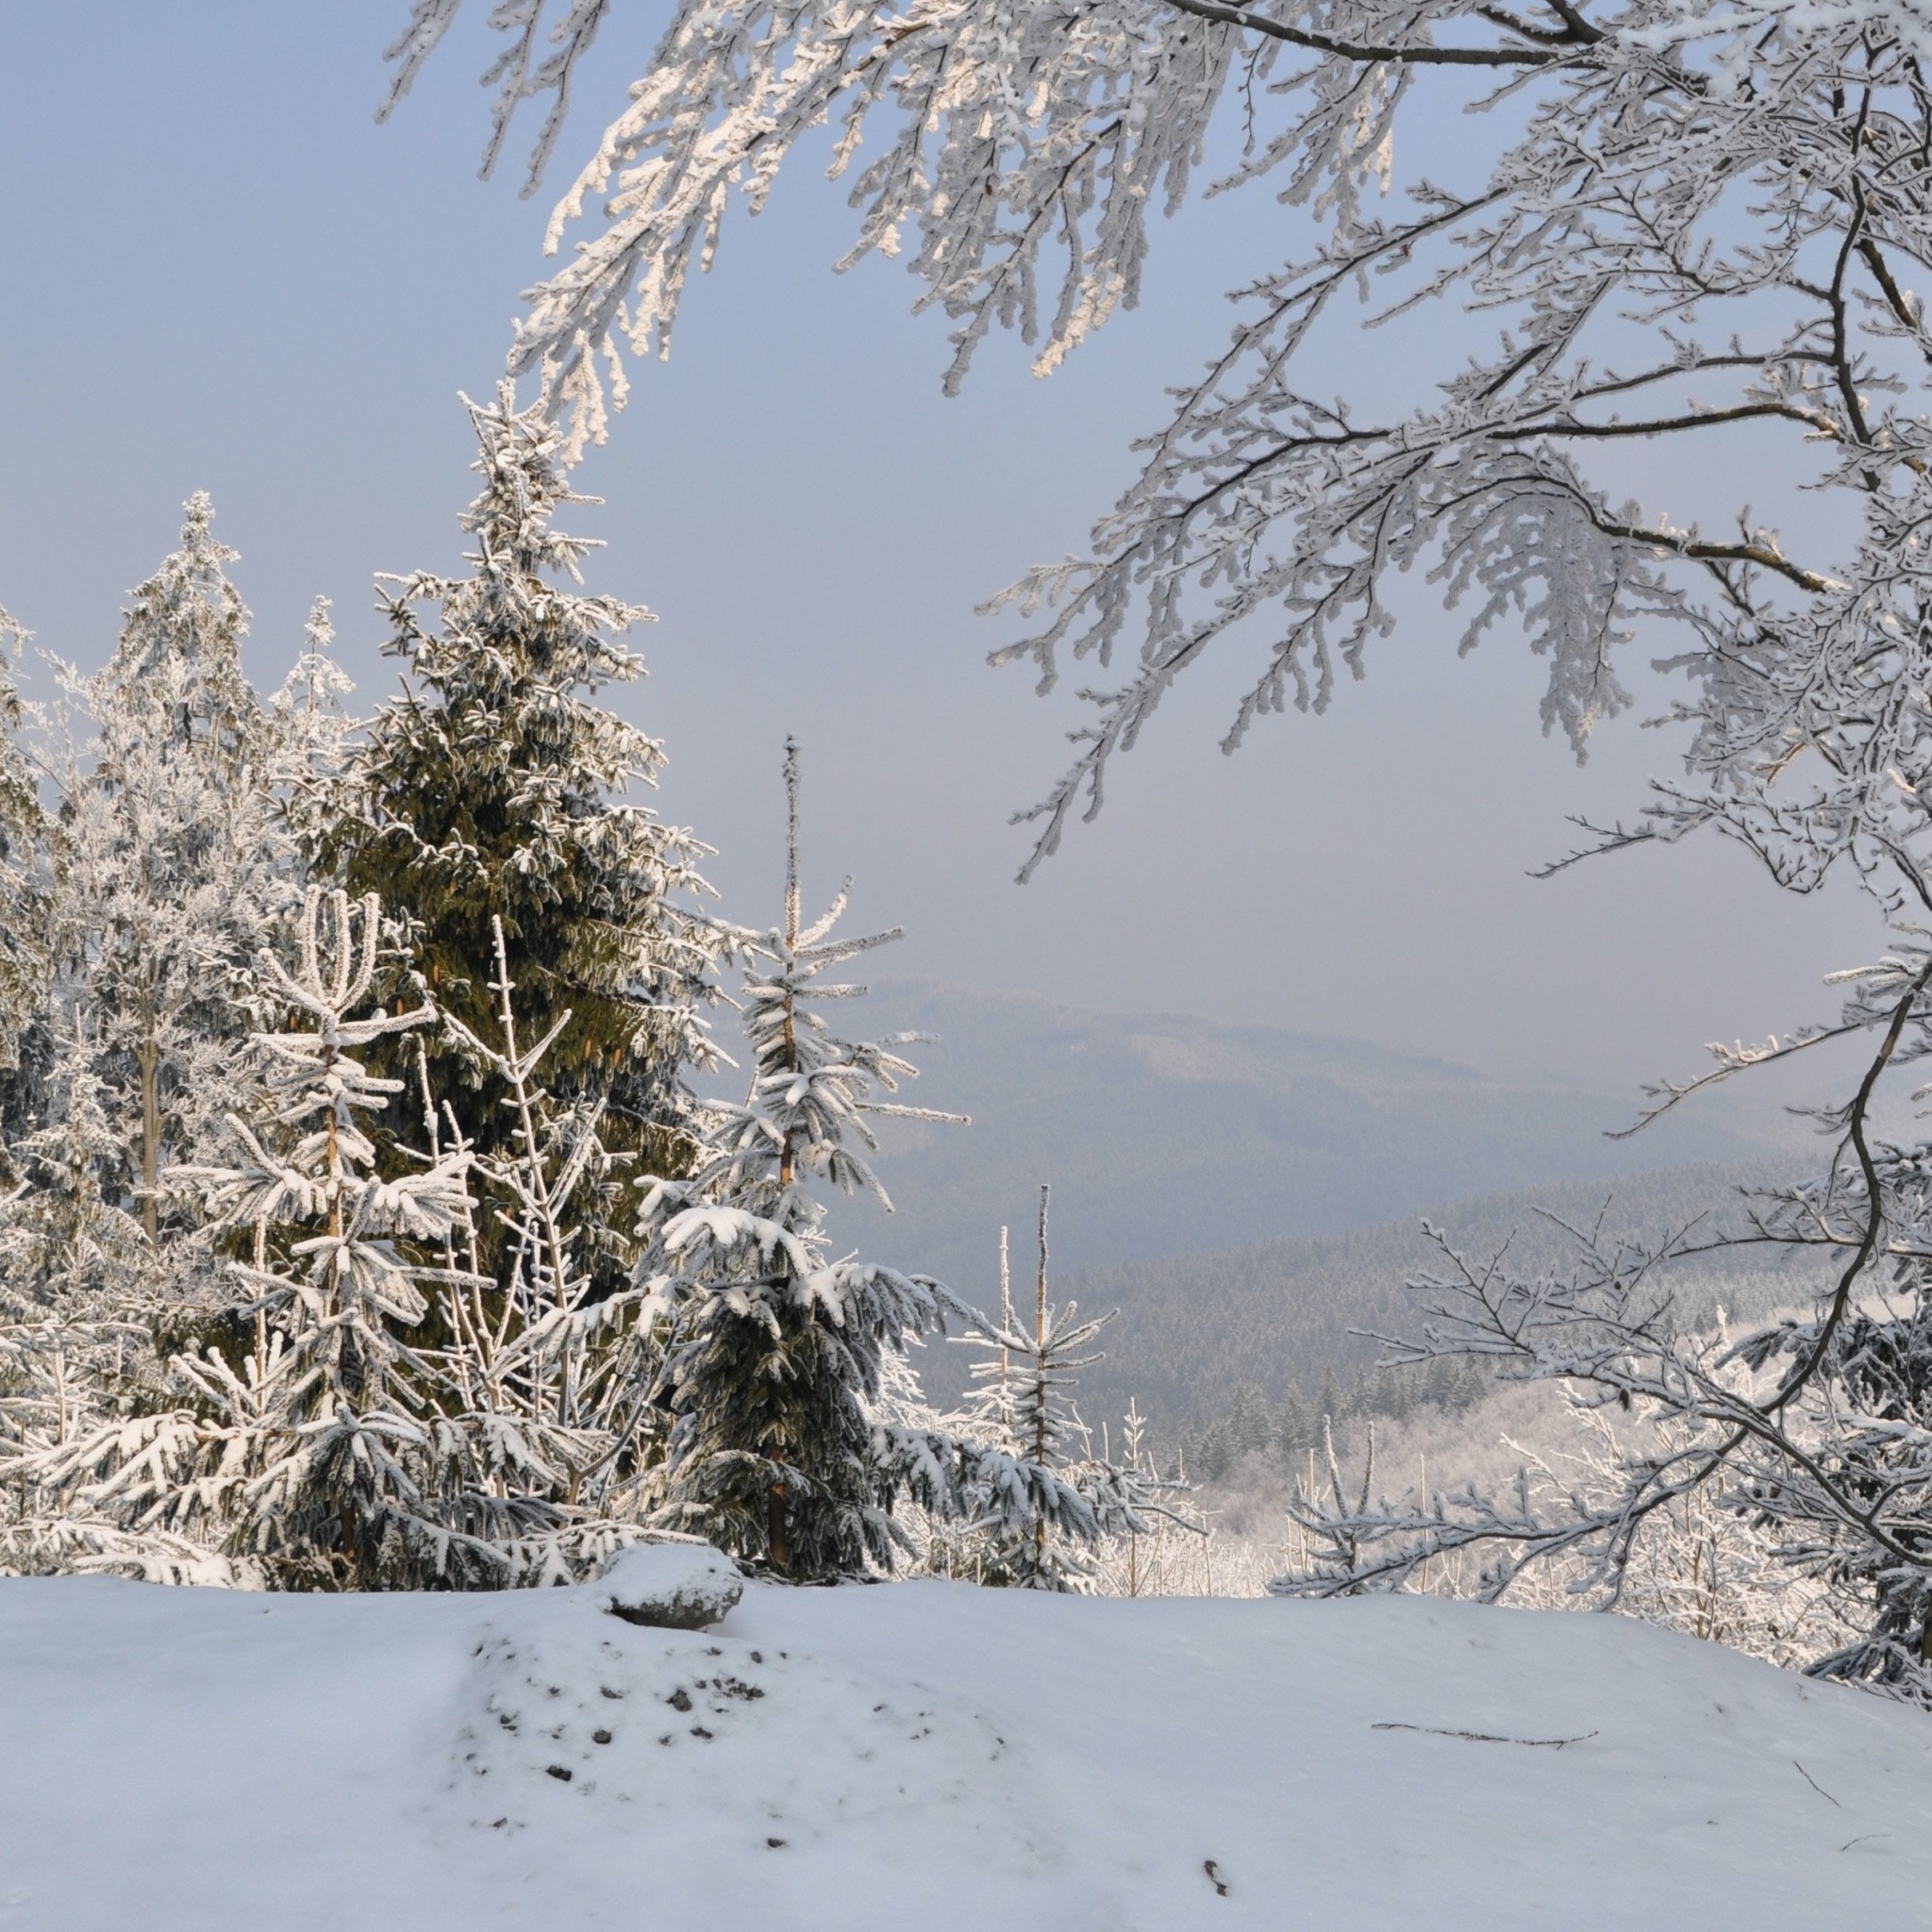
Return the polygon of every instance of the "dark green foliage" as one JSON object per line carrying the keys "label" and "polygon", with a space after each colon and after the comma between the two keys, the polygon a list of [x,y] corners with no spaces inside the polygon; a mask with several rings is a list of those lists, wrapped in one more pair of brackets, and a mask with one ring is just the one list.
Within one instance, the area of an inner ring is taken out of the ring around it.
{"label": "dark green foliage", "polygon": [[[672,1366],[673,1407],[678,1414],[675,1500],[684,1521],[719,1546],[799,1581],[855,1575],[891,1560],[884,1525],[891,1496],[874,1463],[866,1399],[876,1396],[881,1331],[889,1347],[930,1316],[908,1307],[921,1298],[894,1277],[864,1282],[864,1269],[833,1269],[837,1287],[823,1300],[793,1274],[794,1261],[782,1249],[772,1257],[768,1282],[746,1282],[739,1295],[713,1292],[697,1303]],[[738,1201],[794,1228],[802,1245],[819,1246],[796,1195],[774,1186],[760,1204],[756,1186]]]}
{"label": "dark green foliage", "polygon": [[[637,678],[642,664],[618,639],[647,611],[570,590],[590,544],[551,528],[555,508],[571,502],[554,431],[538,408],[518,412],[507,391],[492,409],[473,406],[484,488],[462,521],[475,541],[468,577],[413,575],[383,596],[393,653],[405,661],[405,694],[383,707],[349,770],[341,821],[322,840],[321,861],[355,895],[375,891],[408,929],[415,974],[440,1007],[487,1039],[495,1024],[491,920],[501,919],[522,1022],[534,1041],[569,1018],[544,1058],[545,1076],[559,1112],[598,1116],[597,1133],[610,1155],[599,1273],[613,1287],[622,1277],[629,1182],[638,1173],[679,1174],[691,1164],[687,1068],[706,1051],[698,1018],[716,948],[709,927],[691,908],[705,887],[695,869],[705,848],[624,795],[653,781],[664,759],[660,744],[589,700],[603,684]],[[516,1130],[502,1079],[448,1034],[428,1047],[430,1087],[455,1108],[484,1165],[509,1155]],[[507,1265],[495,1215],[485,1213],[486,1259],[500,1274]],[[377,1056],[380,1072],[413,1075],[413,1044]]]}
{"label": "dark green foliage", "polygon": [[863,988],[820,984],[819,975],[898,937],[897,931],[851,941],[828,938],[846,903],[842,895],[815,925],[800,929],[796,745],[788,741],[785,765],[790,829],[784,924],[761,935],[739,934],[748,960],[741,1009],[756,1066],[747,1105],[716,1110],[712,1158],[695,1176],[660,1181],[645,1202],[647,1240],[637,1278],[670,1315],[670,1334],[656,1398],[674,1416],[664,1473],[666,1519],[796,1581],[824,1581],[891,1563],[890,1508],[900,1484],[928,1482],[938,1445],[874,1429],[870,1414],[887,1364],[920,1336],[940,1329],[956,1304],[932,1281],[832,1254],[824,1208],[809,1191],[815,1181],[886,1197],[865,1157],[874,1141],[867,1115],[949,1118],[883,1099],[916,1071],[883,1042],[855,1042],[833,1037],[814,1003],[852,998]]}

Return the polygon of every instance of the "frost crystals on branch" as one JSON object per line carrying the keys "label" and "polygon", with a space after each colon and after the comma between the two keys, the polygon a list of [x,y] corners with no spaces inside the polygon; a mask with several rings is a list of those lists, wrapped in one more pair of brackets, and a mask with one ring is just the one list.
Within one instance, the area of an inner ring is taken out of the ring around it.
{"label": "frost crystals on branch", "polygon": [[[1056,683],[1070,658],[1127,669],[1092,686],[1074,763],[1035,811],[1037,864],[1190,667],[1230,637],[1258,658],[1225,743],[1289,702],[1320,709],[1390,625],[1389,576],[1420,564],[1471,612],[1462,644],[1518,623],[1551,664],[1542,719],[1581,749],[1597,721],[1628,702],[1611,659],[1637,625],[1673,620],[1704,662],[1853,583],[1852,551],[1827,517],[1807,516],[1797,551],[1738,501],[1708,529],[1668,515],[1661,482],[1633,503],[1599,458],[1693,437],[1740,474],[1760,470],[1766,432],[1785,437],[1790,480],[1824,485],[1876,537],[1924,465],[1926,330],[1912,282],[1932,257],[1921,20],[1902,0],[1818,9],[1784,0],[1717,9],[1654,0],[1499,8],[1481,0],[1237,6],[1215,0],[1107,0],[1074,10],[959,0],[892,5],[682,0],[648,71],[554,212],[549,247],[584,224],[575,256],[530,291],[511,368],[542,373],[580,450],[625,395],[624,356],[665,351],[691,270],[711,260],[732,198],[758,210],[798,143],[828,123],[859,220],[853,254],[907,252],[922,296],[957,319],[951,385],[995,323],[1039,343],[1042,374],[1141,291],[1151,208],[1178,208],[1220,129],[1241,138],[1221,190],[1272,185],[1303,217],[1295,259],[1268,250],[1237,292],[1238,325],[1141,443],[1144,466],[1079,556],[1038,569],[1008,594],[1047,624],[998,654]],[[1364,388],[1339,399],[1304,365],[1345,342],[1373,290],[1372,325],[1414,309],[1472,318],[1441,330],[1413,398],[1375,334],[1346,343]],[[546,10],[533,0],[492,17],[510,37],[497,124],[534,81],[527,50]],[[541,86],[564,87],[603,8],[576,0],[558,12]],[[404,86],[459,5],[424,0],[395,51]]]}
{"label": "frost crystals on branch", "polygon": [[[1574,1266],[1532,1279],[1508,1267],[1507,1254],[1478,1264],[1436,1237],[1445,1266],[1412,1284],[1423,1320],[1415,1337],[1388,1343],[1392,1364],[1461,1355],[1492,1363],[1506,1378],[1564,1382],[1582,1411],[1619,1425],[1604,1451],[1568,1469],[1527,1464],[1507,1494],[1473,1490],[1388,1500],[1361,1494],[1299,1498],[1296,1516],[1321,1551],[1308,1569],[1274,1586],[1293,1595],[1416,1587],[1432,1561],[1473,1554],[1483,1562],[1479,1593],[1495,1599],[1554,1562],[1574,1602],[1638,1607],[1657,1595],[1657,1547],[1700,1512],[1728,1551],[1743,1550],[1774,1622],[1835,1631],[1801,1659],[1813,1674],[1851,1678],[1932,1703],[1932,1343],[1924,1285],[1932,1207],[1924,1151],[1872,1145],[1866,1129],[1872,1087],[1900,1045],[1890,1027],[1857,1100],[1822,1117],[1840,1134],[1840,1163],[1815,1184],[1750,1198],[1746,1224],[1725,1232],[1698,1225],[1649,1246],[1574,1226]],[[1698,1333],[1684,1322],[1670,1282],[1677,1263],[1744,1244],[1818,1254],[1830,1278],[1812,1313],[1743,1334]],[[1894,1016],[1917,1006],[1926,976],[1919,971]],[[1909,1054],[1926,1053],[1923,1012]],[[1782,1592],[1765,1579],[1782,1567]]]}

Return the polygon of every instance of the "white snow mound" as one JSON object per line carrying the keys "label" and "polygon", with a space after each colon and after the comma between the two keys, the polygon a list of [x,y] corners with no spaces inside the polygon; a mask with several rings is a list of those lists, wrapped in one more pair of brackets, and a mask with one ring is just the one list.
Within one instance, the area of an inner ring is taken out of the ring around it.
{"label": "white snow mound", "polygon": [[683,1544],[640,1545],[619,1552],[605,1564],[599,1582],[608,1610],[618,1618],[637,1624],[684,1630],[704,1629],[719,1622],[741,1599],[743,1577],[731,1560],[708,1546]]}
{"label": "white snow mound", "polygon": [[0,1580],[0,1932],[449,1932],[756,1926],[769,1932],[1235,1932],[1320,1925],[1326,1932],[1627,1932],[1634,1926],[1724,1932],[1921,1925],[1932,1892],[1932,1719],[1620,1618],[1505,1611],[1412,1597],[1308,1603],[1059,1598],[926,1582],[823,1591],[749,1584],[724,1629],[643,1628],[609,1614],[618,1572],[584,1588],[489,1596],[295,1597],[151,1588],[100,1577]]}

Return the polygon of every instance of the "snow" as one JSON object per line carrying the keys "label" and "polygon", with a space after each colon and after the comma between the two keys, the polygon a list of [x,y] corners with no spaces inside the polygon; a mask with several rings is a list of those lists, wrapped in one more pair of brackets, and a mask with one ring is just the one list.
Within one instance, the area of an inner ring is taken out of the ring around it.
{"label": "snow", "polygon": [[1920,1714],[1626,1620],[1384,1597],[1328,1602],[1083,1599],[924,1582],[807,1591],[756,1583],[711,1631],[644,1629],[608,1614],[610,1585],[491,1595],[273,1596],[76,1577],[0,1581],[0,1929],[208,1928],[517,1927],[1006,1928],[1471,1927],[1807,1927],[1922,1924],[1932,1875],[1932,1728]]}
{"label": "snow", "polygon": [[720,1621],[741,1599],[743,1584],[736,1563],[718,1551],[705,1544],[675,1543],[641,1546],[623,1551],[606,1564],[599,1579],[598,1599],[615,1617],[633,1624],[680,1629],[702,1629]]}

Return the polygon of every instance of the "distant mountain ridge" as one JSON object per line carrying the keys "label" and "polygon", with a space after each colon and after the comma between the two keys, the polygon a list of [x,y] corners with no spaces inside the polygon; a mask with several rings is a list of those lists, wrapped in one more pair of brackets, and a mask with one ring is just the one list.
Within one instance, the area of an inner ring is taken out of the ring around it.
{"label": "distant mountain ridge", "polygon": [[1615,1177],[1690,1162],[1742,1163],[1776,1158],[1796,1144],[1793,1131],[1775,1109],[1722,1091],[1626,1142],[1604,1137],[1633,1119],[1639,1097],[1631,1086],[1531,1072],[1491,1075],[1446,1059],[1350,1039],[1173,1015],[1099,1012],[1010,992],[916,980],[876,985],[865,1007],[838,1014],[873,1038],[893,1029],[934,1032],[939,1042],[908,1050],[924,1074],[902,1098],[973,1115],[970,1128],[882,1120],[879,1168],[898,1212],[852,1202],[834,1209],[834,1239],[876,1258],[935,1274],[974,1300],[993,1294],[999,1226],[1010,1225],[1019,1272],[1027,1273],[1038,1184],[1051,1181],[1057,1271],[1092,1271],[1284,1238],[1324,1238],[1391,1222],[1429,1206],[1548,1182]]}

